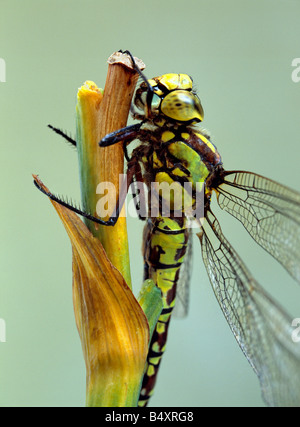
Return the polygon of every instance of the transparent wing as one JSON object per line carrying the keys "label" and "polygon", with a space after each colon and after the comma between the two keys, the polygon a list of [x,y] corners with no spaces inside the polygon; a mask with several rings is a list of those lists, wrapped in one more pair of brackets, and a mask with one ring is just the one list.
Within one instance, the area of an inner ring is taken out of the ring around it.
{"label": "transparent wing", "polygon": [[294,342],[292,338],[294,329],[291,325],[292,320],[264,291],[251,275],[237,254],[225,238],[218,222],[212,212],[208,211],[201,231],[198,235],[201,242],[203,259],[215,294],[224,314],[235,337],[242,350],[258,376],[260,383],[263,397],[267,404],[273,406],[300,406],[300,343]]}
{"label": "transparent wing", "polygon": [[185,256],[184,261],[180,269],[179,278],[177,283],[176,294],[176,301],[175,306],[173,310],[173,316],[179,318],[183,318],[188,314],[189,300],[190,283],[192,268],[192,240],[193,236],[191,232],[187,244],[187,250]]}
{"label": "transparent wing", "polygon": [[225,172],[223,183],[217,187],[218,196],[218,202],[221,208],[228,212],[235,217],[242,223],[253,239],[281,263],[288,272],[300,283],[300,194],[289,188],[254,173],[241,171],[232,171],[230,172]]}

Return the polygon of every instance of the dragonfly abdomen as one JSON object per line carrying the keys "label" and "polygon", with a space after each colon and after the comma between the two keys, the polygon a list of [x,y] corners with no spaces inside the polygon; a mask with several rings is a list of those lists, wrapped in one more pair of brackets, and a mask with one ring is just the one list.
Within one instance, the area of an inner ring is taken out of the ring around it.
{"label": "dragonfly abdomen", "polygon": [[175,304],[176,292],[176,287],[179,276],[179,272],[187,249],[188,238],[189,234],[185,226],[185,218],[167,218],[161,217],[149,219],[145,227],[144,234],[144,243],[145,279],[152,279],[161,291],[163,302],[163,309],[159,318],[151,340],[148,353],[146,370],[144,375],[139,402],[139,406],[146,406],[149,399],[153,391],[159,366],[165,347],[167,338],[168,328],[172,312]]}

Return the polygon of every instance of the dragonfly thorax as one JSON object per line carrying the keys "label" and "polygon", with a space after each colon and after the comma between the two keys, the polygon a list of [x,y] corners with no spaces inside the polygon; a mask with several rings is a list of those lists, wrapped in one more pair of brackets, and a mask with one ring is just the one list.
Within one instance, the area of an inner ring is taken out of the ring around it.
{"label": "dragonfly thorax", "polygon": [[180,74],[170,73],[148,80],[148,82],[142,82],[136,92],[134,103],[137,108],[143,111],[145,119],[160,119],[164,118],[173,122],[188,124],[197,123],[203,121],[204,112],[200,100],[193,90],[193,83],[191,77],[185,74]]}

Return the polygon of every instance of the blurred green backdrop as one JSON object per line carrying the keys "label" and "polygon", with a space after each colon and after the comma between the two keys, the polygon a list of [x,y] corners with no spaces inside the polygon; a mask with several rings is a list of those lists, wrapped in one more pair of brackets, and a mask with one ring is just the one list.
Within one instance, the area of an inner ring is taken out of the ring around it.
{"label": "blurred green backdrop", "polygon": [[[50,123],[74,133],[77,88],[86,80],[93,80],[100,86],[104,85],[107,68],[106,61],[109,55],[118,49],[128,49],[147,63],[146,74],[150,77],[169,72],[183,72],[192,75],[205,110],[204,127],[210,130],[214,141],[221,153],[226,168],[255,171],[299,190],[300,84],[292,81],[292,60],[300,56],[300,0],[191,0],[185,3],[178,0],[114,0],[43,0],[0,0],[0,56],[6,63],[6,82],[0,82],[1,195],[1,249],[0,318],[6,321],[6,343],[0,343],[0,406],[85,406],[85,368],[73,313],[71,289],[71,248],[63,227],[49,202],[33,187],[31,173],[38,173],[52,191],[80,200],[76,153],[45,126]],[[151,406],[263,406],[257,379],[236,343],[217,304],[201,260],[200,243],[194,240],[194,266],[191,287],[190,313],[187,319],[172,321],[167,351],[163,360],[156,390],[151,401]],[[281,268],[253,242],[240,224],[215,208],[226,235],[240,253],[255,276],[295,317],[300,317],[299,289]],[[141,241],[143,224],[134,218],[128,220],[133,279],[138,289],[142,279]]]}

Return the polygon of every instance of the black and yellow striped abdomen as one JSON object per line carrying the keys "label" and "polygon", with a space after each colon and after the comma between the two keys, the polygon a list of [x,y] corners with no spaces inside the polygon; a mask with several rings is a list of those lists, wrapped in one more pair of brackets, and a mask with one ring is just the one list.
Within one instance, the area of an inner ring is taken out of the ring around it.
{"label": "black and yellow striped abdomen", "polygon": [[188,231],[185,226],[185,221],[167,218],[156,218],[154,219],[149,219],[145,227],[144,234],[144,243],[145,279],[151,278],[161,290],[163,302],[163,309],[156,326],[149,348],[146,371],[145,372],[140,397],[139,406],[145,406],[152,393],[156,380],[156,376],[162,355],[165,349],[170,318],[175,304],[176,292],[176,286],[179,274],[180,267],[184,259],[187,247],[188,237]]}

